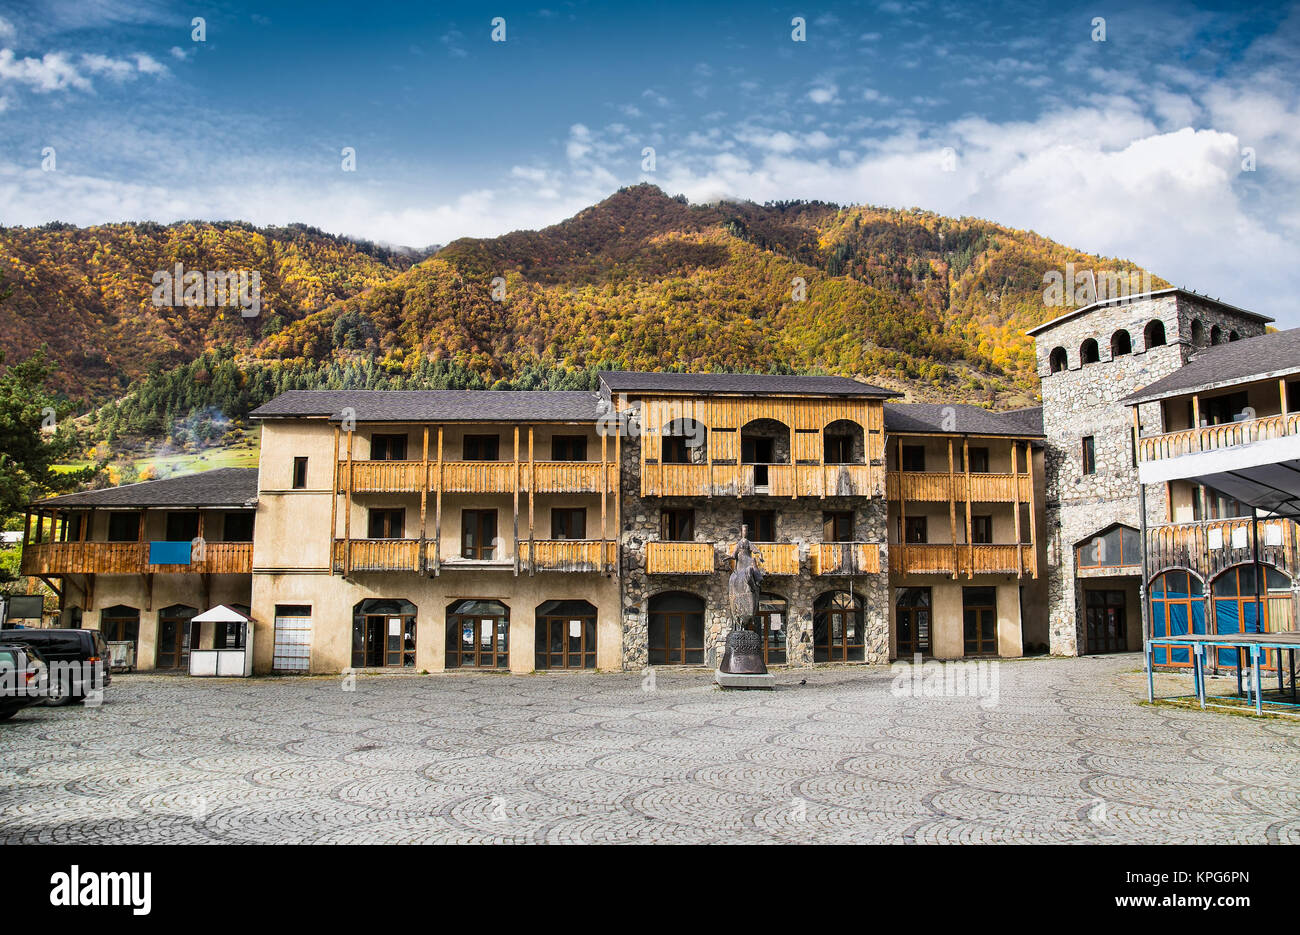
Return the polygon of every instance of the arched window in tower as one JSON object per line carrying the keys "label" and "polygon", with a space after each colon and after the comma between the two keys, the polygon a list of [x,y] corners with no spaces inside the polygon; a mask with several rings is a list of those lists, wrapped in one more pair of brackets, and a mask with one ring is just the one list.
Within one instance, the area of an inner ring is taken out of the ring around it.
{"label": "arched window in tower", "polygon": [[1080,348],[1080,359],[1082,364],[1087,364],[1096,363],[1100,361],[1098,342],[1094,339],[1089,338],[1083,342]]}
{"label": "arched window in tower", "polygon": [[1157,319],[1151,321],[1146,327],[1144,332],[1145,342],[1145,347],[1149,349],[1167,344],[1164,323]]}
{"label": "arched window in tower", "polygon": [[1229,331],[1228,341],[1233,342],[1239,340],[1240,336],[1236,330]]}
{"label": "arched window in tower", "polygon": [[1051,353],[1049,359],[1050,373],[1056,373],[1068,369],[1068,359],[1066,350],[1062,347],[1056,347]]}
{"label": "arched window in tower", "polygon": [[1194,346],[1200,346],[1204,344],[1205,336],[1205,331],[1204,326],[1199,319],[1193,319],[1191,323],[1191,339]]}
{"label": "arched window in tower", "polygon": [[1222,333],[1221,329],[1217,324],[1211,327],[1210,336],[1210,342],[1212,346],[1220,344],[1222,341]]}
{"label": "arched window in tower", "polygon": [[1123,329],[1119,329],[1112,335],[1110,344],[1112,358],[1131,354],[1132,350],[1132,340],[1128,331]]}

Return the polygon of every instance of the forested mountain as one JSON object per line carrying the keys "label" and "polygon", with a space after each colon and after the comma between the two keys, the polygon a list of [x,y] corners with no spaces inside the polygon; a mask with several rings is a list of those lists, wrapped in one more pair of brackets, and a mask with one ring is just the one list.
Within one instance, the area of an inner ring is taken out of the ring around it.
{"label": "forested mountain", "polygon": [[[977,219],[951,219],[928,212],[802,202],[689,204],[648,184],[625,189],[553,227],[487,239],[460,239],[426,256],[333,236],[308,228],[259,229],[240,223],[122,224],[80,229],[64,225],[0,230],[0,267],[14,293],[0,308],[0,345],[15,361],[45,342],[56,365],[56,385],[87,411],[93,440],[171,435],[172,443],[200,444],[219,436],[255,406],[288,387],[592,386],[595,368],[771,370],[859,375],[922,399],[952,399],[1016,406],[1035,400],[1032,345],[1024,330],[1064,310],[1043,306],[1043,273],[1074,263],[1080,269],[1135,270],[1131,263],[1083,254],[1036,235]],[[190,270],[258,269],[263,306],[257,318],[243,318],[237,309],[153,306],[151,276],[178,263]]]}

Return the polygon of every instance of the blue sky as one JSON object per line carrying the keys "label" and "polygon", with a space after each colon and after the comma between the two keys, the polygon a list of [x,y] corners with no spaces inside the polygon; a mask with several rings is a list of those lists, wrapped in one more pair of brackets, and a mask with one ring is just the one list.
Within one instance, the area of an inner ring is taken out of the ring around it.
{"label": "blue sky", "polygon": [[[419,246],[552,223],[626,185],[646,179],[695,200],[804,198],[922,208],[1025,227],[1084,250],[1132,259],[1172,281],[1299,324],[1300,266],[1300,7],[1217,4],[975,4],[900,0],[840,4],[356,3],[126,2],[122,0],[0,1],[0,224],[239,218],[262,224],[297,221],[378,241]],[[506,42],[492,42],[492,18],[506,21]],[[342,170],[342,148],[356,150],[356,172]],[[806,23],[806,42],[792,41],[793,17]],[[207,39],[194,42],[192,18],[204,18]],[[1105,42],[1094,41],[1096,16],[1105,19]],[[645,147],[654,148],[654,171],[643,169]]]}

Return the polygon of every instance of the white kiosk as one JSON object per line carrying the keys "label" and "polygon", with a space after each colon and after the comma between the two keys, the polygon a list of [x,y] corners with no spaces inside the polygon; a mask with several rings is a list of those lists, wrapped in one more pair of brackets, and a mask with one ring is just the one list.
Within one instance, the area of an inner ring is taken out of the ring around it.
{"label": "white kiosk", "polygon": [[191,645],[189,652],[189,676],[243,677],[250,676],[252,672],[252,654],[254,622],[251,618],[232,607],[222,604],[193,617],[190,623],[198,625],[196,645]]}

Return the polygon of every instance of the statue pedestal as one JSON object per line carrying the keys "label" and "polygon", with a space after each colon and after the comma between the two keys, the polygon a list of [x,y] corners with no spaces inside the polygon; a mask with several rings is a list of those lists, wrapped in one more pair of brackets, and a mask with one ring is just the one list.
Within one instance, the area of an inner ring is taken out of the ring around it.
{"label": "statue pedestal", "polygon": [[767,670],[762,654],[761,642],[757,634],[749,630],[735,629],[727,635],[723,657],[715,675],[715,681],[721,688],[762,689],[774,689],[774,678]]}
{"label": "statue pedestal", "polygon": [[720,669],[715,672],[715,683],[723,689],[755,689],[772,690],[776,687],[774,678],[770,673],[754,674],[746,674],[724,673]]}

